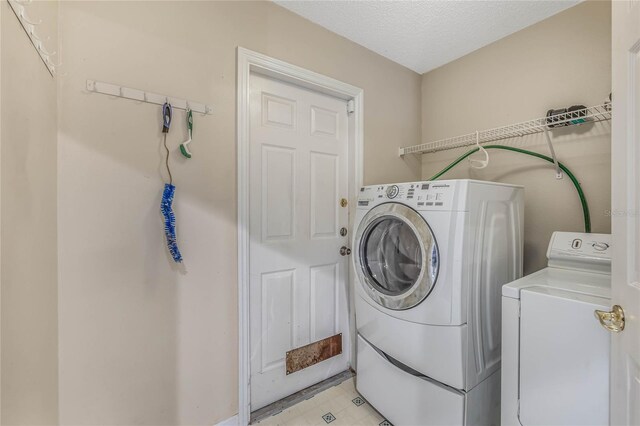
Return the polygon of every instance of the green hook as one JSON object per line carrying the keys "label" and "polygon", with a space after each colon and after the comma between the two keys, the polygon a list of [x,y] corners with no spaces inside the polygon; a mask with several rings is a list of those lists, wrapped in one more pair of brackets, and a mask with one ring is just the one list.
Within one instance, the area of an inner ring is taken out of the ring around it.
{"label": "green hook", "polygon": [[188,144],[191,143],[192,138],[193,126],[193,117],[191,109],[187,107],[186,113],[187,121],[188,136],[188,140],[184,142],[180,146],[180,150],[183,156],[187,158],[191,158],[192,154],[188,148]]}

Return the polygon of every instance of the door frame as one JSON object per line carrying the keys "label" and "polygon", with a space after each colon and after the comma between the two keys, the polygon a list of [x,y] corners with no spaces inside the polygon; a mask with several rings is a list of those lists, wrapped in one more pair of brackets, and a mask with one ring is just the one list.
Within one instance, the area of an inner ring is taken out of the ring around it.
{"label": "door frame", "polygon": [[[364,110],[364,93],[362,89],[306,69],[238,46],[237,51],[237,125],[236,133],[237,151],[237,189],[238,287],[239,377],[239,400],[238,425],[247,425],[250,419],[250,344],[249,287],[250,282],[249,263],[250,234],[249,229],[250,206],[249,193],[250,186],[249,171],[250,104],[249,99],[250,77],[252,72],[297,85],[318,92],[353,102],[353,111],[350,115],[349,142],[353,149],[353,154],[349,166],[354,181],[350,183],[349,202],[352,206],[359,189],[362,185],[363,168]],[[349,282],[353,274],[349,272]],[[348,222],[352,223],[353,217]]]}

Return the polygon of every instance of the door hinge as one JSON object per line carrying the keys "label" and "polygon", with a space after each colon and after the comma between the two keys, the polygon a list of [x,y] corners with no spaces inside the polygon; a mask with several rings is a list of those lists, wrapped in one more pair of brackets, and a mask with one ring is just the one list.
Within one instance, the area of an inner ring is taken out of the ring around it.
{"label": "door hinge", "polygon": [[348,114],[355,112],[355,103],[353,99],[347,101],[347,113],[350,113]]}

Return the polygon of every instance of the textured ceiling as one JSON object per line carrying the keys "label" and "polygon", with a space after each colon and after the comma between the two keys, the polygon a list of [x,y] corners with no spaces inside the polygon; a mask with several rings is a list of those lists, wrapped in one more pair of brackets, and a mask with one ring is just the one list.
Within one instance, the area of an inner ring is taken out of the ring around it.
{"label": "textured ceiling", "polygon": [[273,0],[278,4],[301,16],[419,73],[427,72],[572,6],[580,2],[571,0],[525,1],[514,0],[510,1],[365,1],[342,0],[338,1],[316,0]]}

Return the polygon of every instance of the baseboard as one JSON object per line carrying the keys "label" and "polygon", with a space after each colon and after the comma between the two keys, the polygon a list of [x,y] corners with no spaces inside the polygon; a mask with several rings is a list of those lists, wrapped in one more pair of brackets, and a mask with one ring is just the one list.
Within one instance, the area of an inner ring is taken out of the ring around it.
{"label": "baseboard", "polygon": [[237,413],[236,415],[232,417],[222,421],[216,424],[218,425],[215,426],[238,426],[239,419]]}

